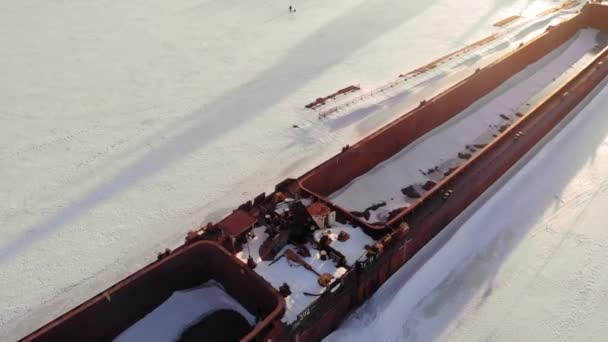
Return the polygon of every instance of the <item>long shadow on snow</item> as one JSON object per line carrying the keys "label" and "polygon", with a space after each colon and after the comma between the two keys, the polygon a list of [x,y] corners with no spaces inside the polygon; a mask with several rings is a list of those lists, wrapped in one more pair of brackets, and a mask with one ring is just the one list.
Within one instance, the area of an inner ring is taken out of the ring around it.
{"label": "long shadow on snow", "polygon": [[[408,103],[403,100],[414,101],[415,96],[419,96],[418,92],[421,88],[436,86],[435,82],[445,77],[447,73],[443,71],[431,71],[437,73],[431,77],[411,86],[406,90],[398,92],[377,104],[370,105],[356,110],[350,113],[333,119],[326,124],[332,132],[356,123],[355,129],[361,135],[365,135],[371,131],[375,131],[381,128],[383,122],[386,123],[394,120],[394,115],[404,115],[413,109],[411,105],[401,106]],[[418,100],[425,100],[421,96]]]}
{"label": "long shadow on snow", "polygon": [[550,22],[555,18],[559,16],[559,12],[558,14],[553,15],[546,19],[535,23],[518,32],[514,37],[513,39],[515,40],[519,40],[524,38],[531,33],[540,29],[547,27]]}
{"label": "long shadow on snow", "polygon": [[[385,319],[392,319],[392,325],[401,324],[401,331],[395,330],[397,340],[419,341],[434,340],[449,327],[450,322],[472,301],[476,294],[481,293],[480,300],[475,304],[478,309],[492,296],[495,278],[501,265],[527,234],[537,220],[551,205],[557,193],[561,193],[581,168],[592,161],[596,151],[608,135],[608,117],[600,109],[605,104],[599,103],[608,91],[608,79],[606,79],[553,131],[490,189],[384,284],[370,300],[353,314],[357,320],[355,328],[363,327],[371,333],[377,332],[385,322],[374,321],[380,312]],[[508,203],[508,210],[518,214],[513,222],[504,222],[493,219],[494,213],[504,212],[504,191],[509,198],[522,198],[525,191],[525,201],[513,201]],[[559,172],[554,172],[551,179],[546,174],[532,173],[541,165],[559,168]],[[548,150],[532,165],[525,165],[544,145]],[[448,250],[465,252],[465,258],[447,255]],[[336,340],[340,339],[340,334],[348,334],[348,326],[337,331]],[[557,141],[550,141],[567,125]],[[447,243],[451,244],[444,254],[439,251]],[[483,213],[476,214],[476,210],[483,205]],[[563,159],[558,164],[551,157]],[[501,194],[491,197],[499,188]],[[401,291],[405,283],[413,281]],[[520,177],[526,178],[523,185]],[[513,177],[511,184],[505,184]],[[426,264],[436,264],[421,268]],[[403,319],[395,321],[396,316]]]}
{"label": "long shadow on snow", "polygon": [[397,104],[403,100],[408,96],[409,92],[408,90],[404,90],[395,95],[377,103],[357,109],[347,114],[328,120],[327,125],[332,132],[342,129],[349,126],[366,117],[370,114],[377,111],[389,108]]}
{"label": "long shadow on snow", "polygon": [[[294,48],[290,49],[286,56],[259,76],[206,105],[200,109],[191,113],[175,126],[187,121],[190,126],[182,133],[117,173],[112,179],[96,187],[55,215],[31,227],[16,239],[0,250],[0,263],[17,254],[29,245],[40,240],[67,223],[81,216],[91,209],[200,148],[243,123],[242,112],[246,111],[248,119],[253,117],[310,81],[320,72],[342,61],[363,46],[431,6],[435,1],[393,3],[385,0],[385,6],[372,5],[368,2],[364,2],[318,30]],[[156,136],[161,137],[179,127],[170,127]],[[325,58],[311,58],[311,52],[323,54]],[[365,27],[365,30],[348,31],[353,27]],[[201,168],[214,166],[208,165]]]}

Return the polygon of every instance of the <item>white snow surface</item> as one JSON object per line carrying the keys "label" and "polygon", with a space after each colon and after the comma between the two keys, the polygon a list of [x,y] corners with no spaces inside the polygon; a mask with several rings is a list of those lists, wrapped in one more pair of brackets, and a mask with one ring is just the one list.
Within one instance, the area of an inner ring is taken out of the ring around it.
{"label": "white snow surface", "polygon": [[[331,195],[330,199],[341,206],[352,210],[361,211],[373,204],[383,202],[387,204],[372,212],[369,222],[385,222],[391,211],[408,205],[415,200],[401,193],[401,189],[411,185],[416,187],[418,193],[422,195],[425,191],[420,187],[428,181],[437,182],[443,178],[443,174],[465,162],[464,158],[458,158],[458,153],[476,154],[464,146],[484,145],[493,140],[493,136],[500,134],[499,128],[504,125],[510,125],[519,119],[515,114],[519,112],[524,113],[550,92],[561,85],[565,77],[569,77],[592,59],[598,51],[606,45],[605,35],[594,29],[583,29],[557,49],[512,77],[499,87],[447,122],[416,141],[395,155],[354,180]],[[433,169],[438,166],[437,171],[426,175],[426,170]],[[509,119],[505,120],[501,115]]]}
{"label": "white snow surface", "polygon": [[206,316],[218,310],[229,309],[237,312],[243,316],[251,326],[255,326],[255,317],[243,307],[224,290],[220,283],[212,280],[198,287],[174,292],[169,298],[155,309],[118,336],[114,341],[119,342],[150,341],[176,341],[184,330],[190,326],[197,323]]}
{"label": "white snow surface", "polygon": [[[294,322],[299,314],[318,298],[318,296],[305,295],[304,292],[317,295],[327,290],[318,284],[318,276],[311,271],[298,264],[293,263],[286,258],[282,256],[288,248],[296,252],[296,247],[292,245],[287,245],[276,255],[274,264],[272,261],[263,261],[259,255],[259,249],[262,244],[269,236],[264,232],[267,227],[263,226],[252,229],[256,237],[248,239],[248,243],[243,246],[243,250],[235,255],[245,263],[250,255],[257,265],[254,271],[260,275],[274,287],[277,289],[285,283],[289,286],[292,293],[285,298],[286,308],[285,313],[281,320],[288,324]],[[305,244],[306,248],[310,251],[311,257],[302,257],[314,270],[320,274],[329,274],[333,276],[335,281],[339,279],[348,271],[342,267],[336,267],[335,263],[329,258],[326,260],[321,260],[319,251],[313,249],[310,244]]]}
{"label": "white snow surface", "polygon": [[[27,0],[4,0],[0,6],[0,227],[0,340],[14,340],[35,329],[155,259],[156,252],[182,243],[185,232],[206,222],[218,220],[238,204],[272,188],[280,180],[300,174],[393,119],[492,58],[467,60],[466,68],[437,74],[416,92],[392,94],[369,100],[363,110],[344,112],[331,120],[322,121],[303,105],[351,84],[360,84],[364,91],[382,86],[404,73],[498,30],[491,24],[516,13],[529,17],[556,3],[550,0],[436,1],[366,0],[339,1],[293,0],[298,14],[289,15],[286,2],[270,1],[179,0],[173,1],[143,0],[91,2]],[[539,23],[522,29],[519,40],[541,32],[548,21],[539,19]],[[509,51],[509,44],[482,53],[493,56]]]}
{"label": "white snow surface", "polygon": [[326,341],[434,341],[603,341],[608,334],[608,233],[606,229],[608,200],[608,80],[605,80],[588,99],[569,115],[569,119],[561,124],[562,129],[553,132],[495,187],[436,238],[418,255],[390,279]]}

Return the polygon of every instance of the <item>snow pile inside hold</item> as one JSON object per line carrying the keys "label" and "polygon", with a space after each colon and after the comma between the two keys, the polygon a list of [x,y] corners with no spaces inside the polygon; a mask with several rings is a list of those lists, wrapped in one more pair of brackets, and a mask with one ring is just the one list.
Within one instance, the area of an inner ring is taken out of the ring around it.
{"label": "snow pile inside hold", "polygon": [[391,211],[408,205],[415,200],[414,196],[406,195],[403,190],[410,186],[421,196],[425,191],[421,186],[430,181],[436,183],[491,141],[505,129],[519,119],[517,113],[541,99],[538,95],[556,88],[561,84],[563,74],[574,71],[595,55],[591,52],[597,48],[602,36],[597,30],[583,29],[574,37],[557,49],[512,77],[498,88],[443,125],[437,128],[365,174],[357,178],[330,196],[333,201],[350,210],[362,211],[376,203],[386,204],[371,212],[369,222],[385,222]]}
{"label": "snow pile inside hold", "polygon": [[175,341],[185,329],[198,322],[206,316],[218,310],[225,309],[234,310],[243,316],[251,326],[255,326],[255,317],[224,291],[220,283],[211,280],[198,287],[174,292],[166,301],[122,333],[114,340],[118,342],[147,341]]}
{"label": "snow pile inside hold", "polygon": [[[285,299],[286,303],[286,311],[281,321],[289,324],[293,322],[298,318],[296,316],[319,297],[307,295],[303,293],[316,294],[320,294],[327,289],[318,284],[318,276],[312,272],[297,264],[290,262],[286,257],[282,257],[270,266],[271,261],[263,261],[259,255],[259,248],[268,236],[265,232],[265,226],[254,228],[255,237],[243,246],[243,251],[239,252],[236,256],[246,263],[250,251],[252,257],[258,266],[253,270],[260,275],[277,289],[284,283],[288,284],[292,293]],[[313,249],[310,244],[305,244],[312,255],[309,257],[302,257],[312,268],[320,274],[326,273],[333,275],[335,279],[339,279],[347,270],[342,267],[338,268],[330,258],[321,261],[319,251]],[[287,244],[277,255],[275,260],[281,256],[289,248],[296,252],[296,247]]]}

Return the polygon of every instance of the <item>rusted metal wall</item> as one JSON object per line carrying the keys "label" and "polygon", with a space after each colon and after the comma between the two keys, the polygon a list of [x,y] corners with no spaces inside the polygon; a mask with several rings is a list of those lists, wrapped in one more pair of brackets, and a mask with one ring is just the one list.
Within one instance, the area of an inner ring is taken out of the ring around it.
{"label": "rusted metal wall", "polygon": [[309,316],[299,321],[297,326],[292,328],[290,340],[297,341],[319,341],[334,330],[347,316],[348,312],[363,303],[374,294],[377,289],[415,253],[408,242],[393,240],[383,253],[377,256],[375,260],[365,266],[357,266],[352,270],[348,272],[342,282],[342,288],[319,299],[316,303]]}
{"label": "rusted metal wall", "polygon": [[245,339],[250,339],[269,326],[273,320],[280,318],[284,311],[284,299],[269,284],[226,251],[214,243],[205,241],[194,243],[139,271],[25,338],[24,341],[106,341],[112,339],[166,300],[174,291],[191,288],[213,279],[221,283],[229,294],[238,301],[253,314],[260,314],[265,317]]}
{"label": "rusted metal wall", "polygon": [[[361,141],[344,152],[330,159],[302,178],[300,185],[303,190],[329,203],[327,196],[346,185],[355,178],[367,172],[380,163],[394,155],[411,143],[461,112],[480,98],[486,95],[512,76],[559,46],[574,35],[578,29],[586,25],[582,21],[583,16],[578,16],[573,19],[554,27],[531,43],[520,48],[503,58],[480,70],[461,82]],[[342,208],[334,204],[335,209],[342,211],[354,221],[369,229],[380,229],[384,227],[374,226],[350,214],[347,208]]]}
{"label": "rusted metal wall", "polygon": [[608,5],[606,4],[603,5],[599,4],[588,4],[582,12],[585,16],[584,21],[586,25],[603,31],[608,33]]}
{"label": "rusted metal wall", "polygon": [[319,310],[322,314],[314,320],[314,324],[309,325],[308,328],[301,331],[293,336],[293,339],[297,341],[319,341],[337,328],[340,322],[346,317],[352,306],[349,300],[349,295],[335,297],[335,300],[330,300],[331,305],[324,310]]}

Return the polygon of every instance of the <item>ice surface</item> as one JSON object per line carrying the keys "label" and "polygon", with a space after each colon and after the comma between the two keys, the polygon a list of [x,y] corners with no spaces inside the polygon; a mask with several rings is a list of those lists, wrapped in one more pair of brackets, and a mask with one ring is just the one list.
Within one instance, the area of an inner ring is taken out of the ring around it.
{"label": "ice surface", "polygon": [[[445,173],[463,163],[465,159],[457,157],[459,153],[476,154],[468,150],[465,146],[484,145],[493,140],[493,135],[499,134],[502,125],[512,125],[518,118],[515,114],[524,106],[532,106],[550,91],[562,84],[564,77],[579,69],[594,56],[600,35],[599,31],[591,29],[583,29],[575,36],[556,50],[512,77],[501,86],[443,125],[424,136],[397,154],[351,182],[330,196],[333,201],[348,209],[361,211],[375,203],[385,202],[385,206],[371,212],[370,222],[385,221],[391,211],[408,205],[415,200],[401,193],[401,189],[411,185],[417,185],[417,192],[422,195],[424,191],[419,186],[428,181],[440,181]],[[433,169],[432,174],[425,173]]]}
{"label": "ice surface", "polygon": [[[434,94],[463,77],[486,58],[467,65],[465,69],[437,74],[417,92],[395,95],[390,103],[378,98],[365,103],[365,111],[353,111],[331,121],[319,121],[315,112],[303,108],[306,103],[351,84],[361,84],[364,91],[386,84],[399,75],[495,32],[492,23],[516,13],[529,17],[555,3],[551,0],[437,1],[368,0],[295,2],[297,15],[289,15],[286,3],[273,1],[177,0],[173,1],[137,0],[106,2],[82,1],[4,0],[0,6],[0,222],[0,340],[16,340],[155,259],[157,251],[182,243],[185,232],[206,222],[218,220],[230,210],[287,177],[297,176]],[[499,54],[510,50],[506,47],[494,51]]]}
{"label": "ice surface", "polygon": [[198,287],[175,292],[164,302],[155,309],[118,336],[114,341],[119,342],[154,341],[164,341],[168,342],[177,340],[183,331],[190,326],[197,323],[206,316],[216,311],[224,309],[230,309],[239,313],[248,321],[251,326],[255,325],[255,317],[244,308],[234,299],[228,295],[220,284],[212,280]]}
{"label": "ice surface", "polygon": [[546,144],[523,161],[482,203],[476,205],[440,235],[439,241],[447,241],[442,245],[436,243],[422,250],[426,255],[401,269],[360,309],[326,340],[331,341],[366,341],[380,339],[388,341],[602,341],[608,334],[608,252],[606,224],[608,217],[608,81],[604,81],[593,97],[578,107],[572,120],[562,130],[545,138]]}

